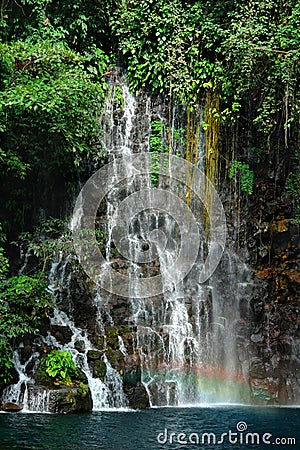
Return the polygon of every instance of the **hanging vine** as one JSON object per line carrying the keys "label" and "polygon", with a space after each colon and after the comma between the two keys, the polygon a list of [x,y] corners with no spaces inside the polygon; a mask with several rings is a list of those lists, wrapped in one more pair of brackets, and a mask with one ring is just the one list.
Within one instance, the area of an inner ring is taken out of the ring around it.
{"label": "hanging vine", "polygon": [[206,184],[206,200],[207,210],[205,216],[205,224],[206,234],[209,235],[209,219],[213,206],[211,191],[209,181],[214,185],[218,185],[219,175],[219,151],[218,147],[220,127],[219,96],[218,92],[210,88],[206,92],[204,120],[202,126],[205,130],[205,173],[208,180]]}

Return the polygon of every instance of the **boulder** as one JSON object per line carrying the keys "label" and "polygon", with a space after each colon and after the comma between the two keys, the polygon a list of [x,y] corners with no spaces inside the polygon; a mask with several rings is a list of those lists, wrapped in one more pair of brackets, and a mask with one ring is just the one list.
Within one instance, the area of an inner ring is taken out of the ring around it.
{"label": "boulder", "polygon": [[20,405],[13,403],[5,403],[0,407],[0,411],[9,412],[18,412],[22,410],[22,407]]}
{"label": "boulder", "polygon": [[53,412],[67,414],[71,413],[86,412],[92,410],[93,404],[90,390],[88,386],[81,383],[80,387],[64,387],[58,390],[54,391],[55,400],[52,409],[54,410],[50,412]]}
{"label": "boulder", "polygon": [[137,386],[133,387],[125,388],[125,392],[128,400],[128,404],[130,408],[135,409],[145,409],[150,407],[149,397],[145,388],[142,384],[138,384]]}
{"label": "boulder", "polygon": [[88,350],[87,355],[88,360],[90,361],[99,360],[101,358],[102,354],[103,353],[97,350]]}
{"label": "boulder", "polygon": [[88,385],[84,383],[80,382],[70,386],[52,387],[40,385],[32,385],[28,387],[28,405],[30,410],[37,411],[55,413],[65,414],[91,411],[93,407],[91,393]]}

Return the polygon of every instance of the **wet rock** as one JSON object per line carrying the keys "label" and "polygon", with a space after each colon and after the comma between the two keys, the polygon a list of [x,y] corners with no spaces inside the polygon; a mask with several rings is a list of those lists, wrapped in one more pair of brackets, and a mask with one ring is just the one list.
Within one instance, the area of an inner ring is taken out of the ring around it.
{"label": "wet rock", "polygon": [[82,352],[84,352],[85,348],[85,344],[83,340],[78,340],[80,341],[76,341],[74,345],[77,351]]}
{"label": "wet rock", "polygon": [[53,325],[51,327],[51,332],[59,343],[63,344],[63,345],[68,343],[71,339],[73,334],[69,327],[65,326]]}
{"label": "wet rock", "polygon": [[92,410],[92,399],[90,390],[88,385],[82,385],[79,387],[66,387],[54,392],[55,392],[55,404],[52,412],[62,413],[66,414],[70,413],[85,412]]}
{"label": "wet rock", "polygon": [[256,343],[261,342],[265,339],[264,338],[261,334],[252,334],[250,338],[252,342]]}
{"label": "wet rock", "polygon": [[255,403],[264,404],[270,403],[271,399],[273,398],[266,380],[251,378],[250,380],[251,396]]}
{"label": "wet rock", "polygon": [[33,385],[28,388],[28,402],[30,410],[63,414],[91,411],[93,407],[91,393],[88,385],[83,383],[78,383],[71,386],[62,386],[53,389],[46,386],[38,385]]}
{"label": "wet rock", "polygon": [[93,365],[93,376],[102,380],[103,381],[107,371],[107,367],[104,361],[102,360],[96,360]]}
{"label": "wet rock", "polygon": [[119,371],[120,370],[124,368],[124,357],[123,353],[119,350],[115,350],[110,347],[108,347],[105,352],[108,359],[113,368],[114,368]]}
{"label": "wet rock", "polygon": [[118,335],[118,331],[114,328],[110,328],[112,329],[107,329],[106,333],[107,335],[106,340],[107,338],[107,344],[111,349],[116,350],[118,349],[119,345]]}
{"label": "wet rock", "polygon": [[30,356],[32,352],[32,346],[28,344],[26,346],[25,344],[23,348],[21,348],[21,355],[22,359],[26,361]]}
{"label": "wet rock", "polygon": [[176,382],[153,382],[147,386],[151,396],[151,401],[154,406],[175,406],[178,404],[177,393],[177,386]]}
{"label": "wet rock", "polygon": [[96,306],[92,304],[92,300],[87,296],[85,297],[81,297],[77,300],[76,304],[76,308],[74,311],[74,320],[75,326],[80,328],[94,330],[95,326],[95,318],[97,314],[97,310]]}
{"label": "wet rock", "polygon": [[87,357],[89,361],[93,361],[97,360],[101,358],[102,354],[100,351],[93,350],[89,350],[87,354]]}
{"label": "wet rock", "polygon": [[264,308],[263,302],[256,302],[254,298],[253,305],[253,311],[257,316],[261,314]]}
{"label": "wet rock", "polygon": [[151,406],[150,405],[150,404],[147,392],[145,388],[142,384],[139,384],[139,385],[125,389],[126,396],[128,400],[129,407],[135,409],[145,409]]}
{"label": "wet rock", "polygon": [[299,399],[300,397],[300,378],[291,376],[286,378],[285,382],[282,387],[281,385],[280,399],[282,404],[291,404],[289,405],[295,404],[295,399]]}
{"label": "wet rock", "polygon": [[1,411],[8,412],[17,412],[22,410],[22,406],[19,405],[14,403],[4,403],[0,408]]}
{"label": "wet rock", "polygon": [[115,323],[122,323],[127,316],[129,316],[128,311],[128,307],[124,306],[116,306],[118,307],[113,307],[112,310],[111,314],[113,319]]}
{"label": "wet rock", "polygon": [[101,350],[102,350],[104,346],[105,338],[104,336],[100,336],[96,335],[98,336],[93,336],[91,337],[91,341],[95,347]]}
{"label": "wet rock", "polygon": [[258,358],[254,358],[251,360],[250,367],[250,374],[249,372],[250,377],[258,379],[264,379],[266,376],[266,372],[265,367],[263,361]]}
{"label": "wet rock", "polygon": [[140,367],[138,367],[131,369],[131,370],[124,373],[123,378],[123,383],[125,387],[133,387],[137,385],[141,382],[141,371]]}

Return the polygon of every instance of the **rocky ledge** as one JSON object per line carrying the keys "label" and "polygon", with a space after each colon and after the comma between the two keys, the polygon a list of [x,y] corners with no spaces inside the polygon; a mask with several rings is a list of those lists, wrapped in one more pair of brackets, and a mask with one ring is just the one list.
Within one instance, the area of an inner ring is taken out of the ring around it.
{"label": "rocky ledge", "polygon": [[5,403],[0,406],[0,411],[7,412],[18,412],[22,410],[22,406],[18,405],[19,404],[12,403],[8,402],[10,403]]}
{"label": "rocky ledge", "polygon": [[87,384],[81,383],[70,386],[61,386],[54,389],[39,385],[33,385],[28,388],[28,399],[32,405],[36,402],[37,404],[35,409],[38,410],[42,409],[47,412],[54,413],[68,414],[71,413],[86,412],[92,410],[93,404],[90,390]]}
{"label": "rocky ledge", "polygon": [[[93,404],[90,390],[87,384],[81,383],[78,385],[57,387],[52,389],[47,386],[33,384],[28,386],[27,395],[27,404],[30,404],[31,411],[66,414],[82,412],[86,412],[92,410]],[[26,406],[13,403],[5,403],[0,407],[0,411],[7,412],[18,412],[24,409]]]}

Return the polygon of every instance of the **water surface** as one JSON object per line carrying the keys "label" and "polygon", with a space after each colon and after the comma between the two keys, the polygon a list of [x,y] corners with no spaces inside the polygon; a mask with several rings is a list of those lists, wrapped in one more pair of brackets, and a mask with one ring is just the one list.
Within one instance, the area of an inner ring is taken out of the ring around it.
{"label": "water surface", "polygon": [[272,448],[281,449],[300,449],[300,408],[253,407],[235,406],[208,406],[206,407],[180,408],[157,408],[141,411],[101,411],[84,414],[62,415],[15,413],[0,414],[0,450],[14,449],[47,450],[88,450],[93,449],[124,450],[185,449],[191,448],[196,449],[268,449]]}

